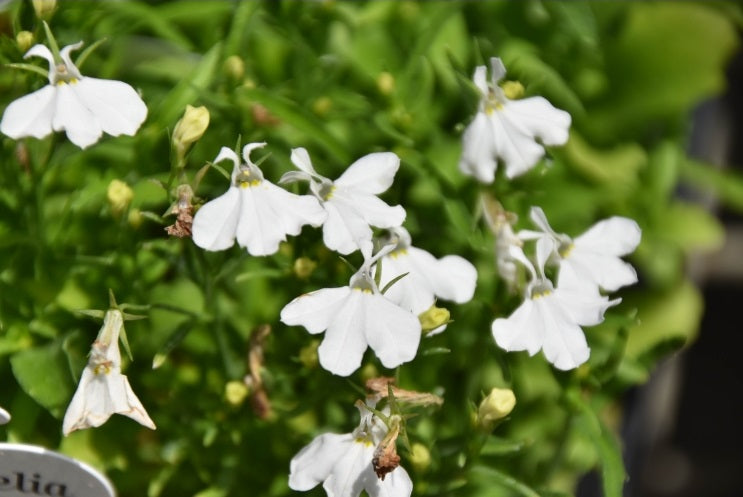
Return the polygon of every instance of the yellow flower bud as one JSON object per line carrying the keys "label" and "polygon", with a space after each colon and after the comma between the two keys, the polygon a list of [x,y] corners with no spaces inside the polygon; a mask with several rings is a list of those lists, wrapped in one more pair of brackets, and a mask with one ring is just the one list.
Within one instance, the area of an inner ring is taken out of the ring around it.
{"label": "yellow flower bud", "polygon": [[205,106],[195,107],[187,104],[183,117],[177,123],[174,129],[172,140],[177,149],[184,149],[201,138],[208,127],[210,118],[209,112]]}
{"label": "yellow flower bud", "polygon": [[225,398],[228,403],[233,406],[238,406],[242,404],[249,392],[248,388],[243,381],[234,380],[228,382],[225,386]]}
{"label": "yellow flower bud", "polygon": [[301,279],[306,279],[310,276],[317,266],[317,263],[311,259],[307,257],[298,257],[294,262],[293,267],[293,271],[296,276]]}
{"label": "yellow flower bud", "polygon": [[227,57],[224,62],[223,67],[224,72],[231,80],[236,81],[241,81],[244,76],[245,72],[245,64],[242,58],[236,55],[234,55]]}
{"label": "yellow flower bud", "polygon": [[430,466],[431,460],[430,452],[425,445],[418,443],[414,443],[411,447],[409,458],[411,465],[419,472],[423,472]]}
{"label": "yellow flower bud", "polygon": [[516,399],[512,390],[506,389],[493,388],[488,396],[486,396],[480,404],[477,416],[477,425],[485,431],[491,431],[495,426],[496,422],[507,416],[513,409],[516,403]]}
{"label": "yellow flower bud", "polygon": [[139,209],[133,208],[128,213],[127,221],[130,226],[135,229],[139,227],[142,224],[143,218],[141,211]]}
{"label": "yellow flower bud", "polygon": [[57,0],[32,0],[32,4],[35,12],[37,16],[41,19],[48,20],[53,14],[56,8],[57,4]]}
{"label": "yellow flower bud", "polygon": [[379,74],[376,81],[378,90],[384,95],[390,95],[394,91],[395,87],[395,81],[394,76],[390,73],[385,71]]}
{"label": "yellow flower bud", "polygon": [[433,305],[430,308],[419,315],[419,320],[421,324],[422,332],[425,334],[429,333],[437,328],[450,322],[450,312],[445,308],[439,308]]}
{"label": "yellow flower bud", "polygon": [[109,185],[107,191],[107,198],[113,214],[117,217],[123,213],[128,207],[134,195],[133,190],[124,182],[114,178]]}
{"label": "yellow flower bud", "polygon": [[312,105],[312,109],[314,113],[320,116],[325,116],[332,109],[333,103],[331,99],[327,96],[323,96],[318,98],[314,101]]}
{"label": "yellow flower bud", "polygon": [[29,48],[33,45],[34,41],[34,37],[33,33],[24,30],[19,32],[16,36],[16,42],[19,49],[22,53],[27,52]]}
{"label": "yellow flower bud", "polygon": [[520,99],[524,94],[524,88],[522,84],[517,81],[507,81],[502,84],[502,88],[506,97],[511,100]]}
{"label": "yellow flower bud", "polygon": [[319,340],[313,340],[306,346],[301,349],[299,353],[299,360],[306,368],[311,369],[316,367],[319,361],[318,354]]}

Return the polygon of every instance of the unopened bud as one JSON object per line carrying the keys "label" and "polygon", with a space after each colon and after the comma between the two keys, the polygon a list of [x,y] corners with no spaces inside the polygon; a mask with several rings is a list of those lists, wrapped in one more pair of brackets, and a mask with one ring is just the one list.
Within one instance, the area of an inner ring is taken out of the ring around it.
{"label": "unopened bud", "polygon": [[143,218],[141,211],[138,209],[134,208],[129,211],[127,219],[128,224],[133,228],[137,228],[141,225]]}
{"label": "unopened bud", "polygon": [[293,271],[297,278],[302,279],[306,279],[310,276],[317,266],[317,263],[311,259],[307,257],[300,257],[295,260],[293,267]]}
{"label": "unopened bud", "polygon": [[233,55],[226,58],[224,62],[223,69],[225,73],[231,80],[236,81],[241,81],[244,76],[245,72],[245,64],[242,58],[237,55]]}
{"label": "unopened bud", "polygon": [[16,42],[20,52],[24,53],[28,51],[29,48],[33,45],[34,41],[34,37],[33,33],[24,30],[19,32],[16,36]]}
{"label": "unopened bud", "polygon": [[201,138],[208,127],[210,118],[209,112],[205,106],[195,107],[187,105],[183,116],[177,123],[174,129],[172,140],[177,149],[184,149]]}
{"label": "unopened bud", "polygon": [[524,94],[524,88],[522,84],[517,81],[507,81],[502,84],[502,88],[506,97],[511,100],[520,99]]}
{"label": "unopened bud", "polygon": [[312,105],[312,109],[314,113],[320,116],[325,116],[332,109],[333,103],[331,99],[327,96],[323,96],[318,98],[314,101]]}
{"label": "unopened bud", "polygon": [[32,0],[32,4],[35,12],[37,16],[41,19],[48,20],[53,14],[56,8],[57,4],[57,0]]}
{"label": "unopened bud", "polygon": [[427,334],[450,322],[450,312],[445,308],[439,308],[433,305],[430,308],[419,315],[419,319],[423,333]]}
{"label": "unopened bud", "polygon": [[419,472],[424,472],[430,466],[431,460],[430,452],[425,445],[418,443],[412,444],[409,459],[411,465]]}
{"label": "unopened bud", "polygon": [[133,191],[128,184],[115,178],[109,185],[107,191],[107,198],[113,214],[117,217],[125,211],[129,205],[134,195]]}
{"label": "unopened bud", "polygon": [[248,388],[243,381],[234,380],[228,382],[225,386],[225,399],[231,406],[238,406],[243,403],[249,392]]}
{"label": "unopened bud", "polygon": [[493,388],[488,396],[486,396],[480,404],[477,416],[477,425],[485,431],[490,431],[495,427],[495,423],[508,415],[513,409],[516,403],[516,399],[512,390],[506,389]]}
{"label": "unopened bud", "polygon": [[309,369],[315,368],[318,364],[318,354],[319,340],[314,340],[300,350],[298,358],[302,365]]}
{"label": "unopened bud", "polygon": [[376,80],[378,91],[384,95],[390,95],[394,91],[395,87],[395,81],[394,77],[391,73],[387,72],[381,72]]}

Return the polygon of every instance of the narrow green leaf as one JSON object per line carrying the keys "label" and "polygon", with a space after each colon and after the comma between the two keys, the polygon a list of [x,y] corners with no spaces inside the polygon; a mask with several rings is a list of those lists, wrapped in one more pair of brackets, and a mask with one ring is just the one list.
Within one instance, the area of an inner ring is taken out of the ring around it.
{"label": "narrow green leaf", "polygon": [[536,491],[524,483],[503,472],[490,467],[480,465],[476,465],[471,468],[470,472],[476,475],[485,476],[491,479],[493,483],[498,484],[525,497],[540,497]]}

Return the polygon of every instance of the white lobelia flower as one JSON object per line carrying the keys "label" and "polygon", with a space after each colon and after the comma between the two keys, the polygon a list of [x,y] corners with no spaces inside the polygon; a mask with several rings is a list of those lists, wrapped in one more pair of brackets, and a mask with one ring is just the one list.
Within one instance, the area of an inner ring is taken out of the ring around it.
{"label": "white lobelia flower", "polygon": [[550,226],[542,209],[538,207],[531,207],[530,218],[541,230],[537,232],[525,230],[518,234],[523,239],[534,239],[546,237],[551,240],[551,258],[559,262],[558,286],[570,286],[591,285],[610,292],[637,282],[637,273],[631,265],[620,258],[634,251],[641,239],[641,230],[634,220],[617,216],[598,222],[581,235],[573,239],[566,235],[556,233]]}
{"label": "white lobelia flower", "polygon": [[373,263],[394,247],[388,246],[370,258],[371,242],[361,250],[366,260],[357,273],[353,275],[348,286],[322,289],[297,297],[283,308],[280,315],[282,323],[303,326],[312,334],[326,333],[318,349],[319,361],[323,368],[337,375],[348,376],[359,368],[364,353],[369,345],[386,368],[394,368],[413,359],[416,355],[421,335],[421,325],[417,317],[407,310],[400,307],[381,294],[370,272]]}
{"label": "white lobelia flower", "polygon": [[607,308],[620,302],[621,299],[610,300],[598,293],[598,289],[583,286],[575,287],[568,284],[559,284],[556,288],[544,275],[544,264],[551,248],[549,240],[542,238],[537,241],[538,276],[530,262],[527,266],[532,275],[532,279],[526,290],[525,301],[507,318],[497,318],[492,325],[492,332],[497,344],[507,351],[527,351],[531,356],[542,350],[548,361],[560,370],[569,370],[577,367],[589,358],[590,351],[581,327],[596,325],[603,321],[604,313]]}
{"label": "white lobelia flower", "polygon": [[292,458],[290,465],[289,487],[294,490],[307,491],[322,483],[328,497],[358,497],[365,490],[371,497],[409,497],[412,492],[412,482],[406,470],[399,466],[380,480],[374,472],[372,461],[376,447],[387,434],[388,430],[384,423],[366,409],[359,407],[361,414],[361,423],[352,433],[342,434],[325,433],[317,437]]}
{"label": "white lobelia flower", "polygon": [[121,373],[121,358],[118,344],[120,332],[123,326],[123,316],[120,310],[112,309],[106,312],[103,325],[91,348],[89,361],[81,376],[78,387],[66,412],[63,422],[63,434],[67,435],[76,430],[99,426],[106,422],[112,414],[122,414],[131,418],[144,426],[152,429],[156,428],[140,401],[133,392],[126,376]]}
{"label": "white lobelia flower", "polygon": [[304,148],[297,148],[292,150],[291,160],[300,171],[292,171],[281,177],[280,184],[302,180],[308,181],[312,192],[321,202],[328,215],[323,227],[323,240],[327,247],[342,254],[350,254],[372,240],[372,231],[370,227],[389,228],[400,226],[407,215],[401,206],[390,206],[376,196],[390,188],[401,161],[394,153],[386,152],[369,154],[355,161],[337,180],[333,181],[320,175],[314,170],[307,152]]}
{"label": "white lobelia flower", "polygon": [[81,42],[60,49],[58,61],[45,45],[35,45],[25,54],[24,58],[35,56],[45,58],[49,64],[48,78],[49,85],[14,101],[6,108],[0,123],[0,131],[14,139],[25,137],[43,138],[55,131],[65,130],[70,141],[83,149],[97,142],[104,132],[112,136],[127,135],[133,136],[147,116],[147,107],[134,89],[124,82],[82,76],[70,57],[70,52],[83,46]]}
{"label": "white lobelia flower", "polygon": [[382,272],[379,286],[383,288],[395,278],[403,274],[407,274],[390,286],[385,293],[386,297],[400,306],[418,315],[427,310],[434,304],[436,297],[461,304],[471,300],[476,286],[477,270],[468,260],[456,255],[451,255],[438,259],[428,252],[412,245],[410,234],[402,227],[389,229],[388,239],[395,242],[394,249],[380,260]]}
{"label": "white lobelia flower", "polygon": [[544,145],[562,145],[567,141],[571,118],[567,112],[554,108],[544,97],[532,97],[519,100],[510,100],[498,83],[507,73],[500,58],[491,58],[492,84],[488,84],[486,78],[486,66],[480,66],[476,68],[473,79],[481,94],[481,99],[478,112],[463,134],[463,150],[459,165],[461,171],[485,183],[493,183],[498,158],[505,164],[507,177],[512,178],[525,173],[533,167],[544,155]]}
{"label": "white lobelia flower", "polygon": [[224,250],[232,246],[235,240],[252,255],[259,256],[269,255],[278,251],[279,243],[286,240],[287,235],[298,235],[304,225],[320,226],[325,220],[327,215],[315,198],[308,195],[299,196],[289,192],[264,179],[262,172],[250,159],[250,152],[256,148],[263,147],[266,143],[252,143],[245,146],[242,153],[245,163],[241,164],[238,156],[230,148],[223,147],[214,162],[230,159],[234,165],[231,177],[231,185],[226,193],[202,206],[196,213],[193,220],[192,233],[193,240],[196,245],[210,251]]}

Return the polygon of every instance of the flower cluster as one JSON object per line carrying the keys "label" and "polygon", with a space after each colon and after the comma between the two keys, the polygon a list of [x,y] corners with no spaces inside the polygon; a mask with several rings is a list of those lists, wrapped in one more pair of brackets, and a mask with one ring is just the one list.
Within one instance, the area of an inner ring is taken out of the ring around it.
{"label": "flower cluster", "polygon": [[[506,246],[497,254],[502,265],[520,263],[527,269],[531,279],[525,288],[525,301],[507,318],[497,318],[492,325],[492,332],[497,344],[508,351],[527,351],[531,356],[542,350],[549,361],[561,370],[574,369],[588,359],[590,351],[581,327],[600,324],[607,308],[618,303],[621,299],[610,300],[601,294],[601,290],[614,291],[621,287],[635,283],[637,278],[634,268],[619,258],[633,252],[640,240],[641,232],[637,223],[627,218],[615,217],[599,222],[574,239],[552,230],[542,209],[533,206],[530,217],[540,231],[524,230],[515,235],[509,230]],[[527,240],[535,243],[536,266],[527,258],[522,247]],[[547,277],[544,268],[549,265],[557,266],[556,284]]]}

